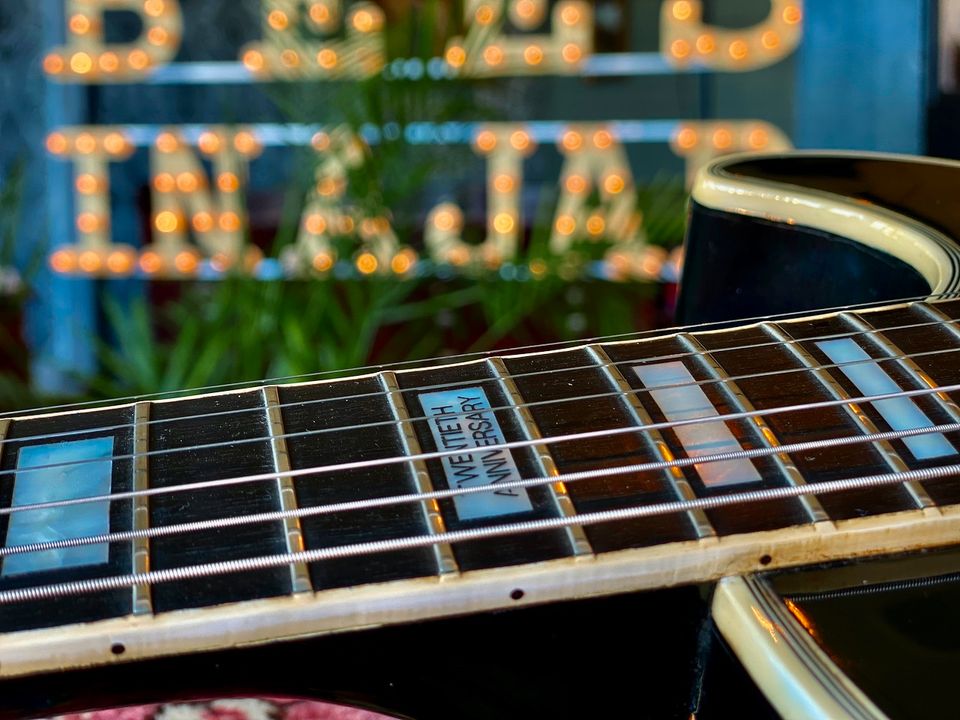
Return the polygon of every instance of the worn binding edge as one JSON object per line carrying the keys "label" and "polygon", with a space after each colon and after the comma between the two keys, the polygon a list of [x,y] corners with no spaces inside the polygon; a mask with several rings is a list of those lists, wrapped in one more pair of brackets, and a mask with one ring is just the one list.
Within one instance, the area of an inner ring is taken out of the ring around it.
{"label": "worn binding edge", "polygon": [[824,532],[812,525],[698,541],[689,541],[497,569],[473,571],[440,581],[436,576],[172,612],[155,616],[131,616],[74,625],[5,634],[0,652],[0,678],[154,657],[243,646],[478,612],[718,580],[726,576],[835,560],[906,551],[951,543],[960,533],[960,505],[950,505],[937,517],[916,510],[836,522],[836,531]]}

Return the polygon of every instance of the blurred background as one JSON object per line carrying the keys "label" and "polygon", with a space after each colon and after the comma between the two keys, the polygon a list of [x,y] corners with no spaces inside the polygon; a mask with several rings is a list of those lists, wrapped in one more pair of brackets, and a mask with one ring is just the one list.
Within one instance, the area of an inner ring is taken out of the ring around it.
{"label": "blurred background", "polygon": [[0,0],[0,409],[183,389],[669,326],[680,268],[687,189],[697,166],[722,153],[800,148],[846,148],[960,157],[960,2],[953,0],[398,0]]}

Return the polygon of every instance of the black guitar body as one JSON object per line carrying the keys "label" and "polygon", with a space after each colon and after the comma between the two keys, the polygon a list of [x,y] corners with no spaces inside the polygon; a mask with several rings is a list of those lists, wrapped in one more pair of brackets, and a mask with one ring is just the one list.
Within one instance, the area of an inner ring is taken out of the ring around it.
{"label": "black guitar body", "polygon": [[[742,643],[714,623],[717,598],[731,596],[727,586],[710,581],[520,607],[526,591],[520,583],[511,595],[519,607],[341,631],[310,639],[271,643],[260,639],[245,646],[0,679],[0,718],[38,717],[96,707],[224,696],[308,697],[423,720],[477,720],[488,718],[777,718],[789,705],[780,686],[757,688],[757,661],[744,660]],[[729,326],[735,319],[951,293],[960,288],[960,253],[951,238],[960,237],[960,204],[952,197],[960,183],[959,167],[892,157],[801,155],[723,160],[701,174],[691,202],[685,266],[678,309],[679,324],[718,323]],[[891,717],[919,717],[909,691],[894,691],[898,655],[909,658],[927,680],[960,661],[960,614],[946,609],[959,607],[960,589],[950,579],[955,557],[939,552],[870,561],[811,563],[806,568],[773,571],[750,580],[759,601],[778,606],[756,615],[798,646],[822,639],[837,667],[848,671],[870,694]],[[854,717],[882,717],[841,696],[845,680],[830,676],[820,688]],[[857,650],[874,631],[896,639],[892,656],[864,650],[873,662],[860,662]],[[829,674],[821,658],[810,661],[811,672]],[[763,553],[750,568],[760,571],[772,558]],[[112,652],[122,661],[127,648],[115,641]],[[845,592],[867,584],[870,593]],[[927,585],[918,578],[947,578]],[[5,659],[0,635],[0,675]],[[794,717],[810,716],[800,705]],[[734,566],[731,577],[745,574]]]}

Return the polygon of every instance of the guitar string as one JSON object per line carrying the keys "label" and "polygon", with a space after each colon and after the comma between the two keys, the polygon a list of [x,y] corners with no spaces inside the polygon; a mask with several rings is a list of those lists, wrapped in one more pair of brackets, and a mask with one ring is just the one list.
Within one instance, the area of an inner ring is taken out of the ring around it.
{"label": "guitar string", "polygon": [[[48,414],[56,410],[85,412],[89,410],[103,409],[145,401],[154,401],[173,398],[186,399],[201,394],[239,389],[253,389],[310,378],[324,378],[348,380],[352,377],[390,370],[421,369],[425,370],[506,354],[518,354],[528,351],[546,351],[594,343],[628,341],[632,339],[651,339],[676,332],[692,332],[713,329],[737,329],[729,325],[735,321],[738,327],[766,321],[778,322],[819,315],[861,310],[936,300],[950,301],[957,298],[957,292],[943,293],[800,311],[771,315],[754,316],[733,321],[727,320],[700,323],[661,329],[651,329],[613,335],[536,345],[529,345],[499,350],[489,350],[444,357],[405,361],[350,369],[322,371],[267,379],[215,385],[201,388],[168,391],[117,398],[47,406],[24,411],[20,410],[0,412],[0,419],[28,418]],[[952,318],[941,323],[957,322]]]}
{"label": "guitar string", "polygon": [[324,548],[183,566],[174,568],[109,576],[0,591],[0,605],[48,599],[148,585],[308,563],[485,539],[559,529],[575,525],[583,526],[662,515],[795,498],[804,495],[821,495],[860,489],[867,489],[913,481],[921,482],[960,474],[960,465],[953,464],[939,467],[853,477],[801,485],[746,491],[731,494],[586,513],[580,515],[545,518],[440,533],[347,544]]}
{"label": "guitar string", "polygon": [[[780,340],[731,346],[710,350],[677,352],[644,359],[633,359],[573,366],[557,369],[550,369],[508,374],[504,377],[511,380],[522,379],[545,375],[549,376],[581,370],[602,369],[635,363],[712,356],[720,353],[786,346],[832,339],[844,339],[862,336],[881,336],[892,331],[910,329],[939,327],[953,324],[953,319],[891,326],[887,327],[811,336],[800,339]],[[128,430],[135,426],[131,421],[115,424],[17,437],[15,442],[22,443],[59,439],[95,433]],[[265,408],[260,406],[246,408],[198,413],[172,418],[161,418],[149,419],[140,425],[149,427],[193,420],[204,420],[220,417],[253,414],[263,415]],[[382,398],[390,395],[388,391],[378,390],[351,395],[344,395],[306,400],[282,402],[276,406],[281,409],[300,408],[347,400],[352,401],[367,398]],[[464,382],[445,382],[400,389],[406,393],[417,393],[462,387]],[[476,384],[499,383],[500,377],[483,377],[468,382]],[[103,412],[114,410],[129,409],[129,405],[118,404],[98,409]],[[5,418],[15,422],[37,420],[35,416]],[[328,382],[346,382],[361,376],[337,379]],[[187,401],[205,396],[201,393],[181,399]],[[587,345],[568,348],[571,352]],[[874,361],[881,361],[897,358],[884,357]],[[432,369],[439,370],[450,366],[438,366]],[[510,406],[506,408],[490,408],[496,410],[523,406]],[[665,387],[682,387],[683,383]],[[494,356],[510,359],[511,355]],[[668,330],[665,338],[671,337]],[[905,355],[898,358],[909,359]],[[357,425],[358,430],[365,425]]]}
{"label": "guitar string", "polygon": [[[0,558],[23,553],[65,549],[82,546],[181,535],[193,532],[277,521],[383,508],[391,506],[452,499],[479,493],[490,493],[490,485],[368,498],[286,510],[237,515],[192,522],[153,526],[142,529],[17,545],[0,548]],[[694,457],[639,463],[516,480],[497,484],[497,491],[532,488],[559,483],[568,484],[625,474],[658,471],[726,461],[762,458],[774,455],[808,452],[851,445],[897,440],[929,434],[960,431],[960,421],[925,427],[799,442],[775,446],[710,454]]]}
{"label": "guitar string", "polygon": [[[385,427],[402,427],[406,422],[412,426],[419,422],[429,422],[430,417],[408,417],[402,420],[391,419],[331,428],[284,433],[276,435],[234,439],[209,443],[113,455],[108,457],[63,461],[32,466],[28,468],[13,468],[0,471],[0,478],[19,472],[45,470],[140,458],[172,455],[183,452],[200,451],[240,445],[269,442],[273,439],[304,438],[325,434]],[[728,383],[811,371],[806,366],[779,370],[670,384],[655,387],[613,391],[546,400],[532,401],[511,405],[493,406],[486,411],[495,412],[597,399],[621,399],[631,394],[647,394],[657,391]],[[886,362],[959,352],[959,347],[877,358],[871,358],[818,365],[820,369],[842,368],[854,365]],[[466,411],[444,414],[445,417],[465,417],[474,411]],[[615,363],[605,364],[601,363],[585,367],[597,370],[606,369]],[[662,359],[657,357],[643,360],[626,360],[621,363],[647,362]],[[136,426],[132,423],[121,427],[134,431]],[[500,445],[484,446],[490,450],[499,449]],[[456,387],[464,387],[467,383],[457,383]],[[717,415],[715,419],[725,419],[724,415]],[[860,397],[854,396],[849,402],[856,401]],[[19,438],[9,442],[22,442]],[[22,509],[35,509],[24,505]],[[266,408],[258,408],[262,414]],[[85,435],[98,431],[90,430]],[[0,507],[0,515],[4,514]]]}
{"label": "guitar string", "polygon": [[[23,512],[73,506],[99,502],[117,502],[132,498],[146,497],[273,480],[285,477],[293,478],[303,476],[364,469],[411,462],[433,460],[463,453],[463,448],[413,454],[314,466],[282,471],[275,471],[168,486],[20,505],[0,509],[0,516]],[[955,384],[873,395],[858,396],[702,417],[651,423],[506,442],[484,446],[484,451],[507,450],[576,441],[600,439],[618,435],[632,434],[699,424],[722,422],[822,408],[949,392],[960,391],[960,384]]]}

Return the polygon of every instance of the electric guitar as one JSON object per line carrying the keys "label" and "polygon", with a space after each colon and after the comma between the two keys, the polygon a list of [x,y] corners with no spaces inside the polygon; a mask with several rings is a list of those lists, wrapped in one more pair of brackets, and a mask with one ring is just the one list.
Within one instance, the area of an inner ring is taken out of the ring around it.
{"label": "electric guitar", "polygon": [[231,694],[310,696],[414,718],[653,717],[923,717],[952,711],[949,677],[960,652],[958,613],[960,513],[960,304],[957,300],[960,164],[895,156],[799,154],[724,158],[701,172],[692,195],[679,329],[574,344],[368,370],[354,376],[28,413],[0,419],[0,715],[19,718],[131,702]]}

